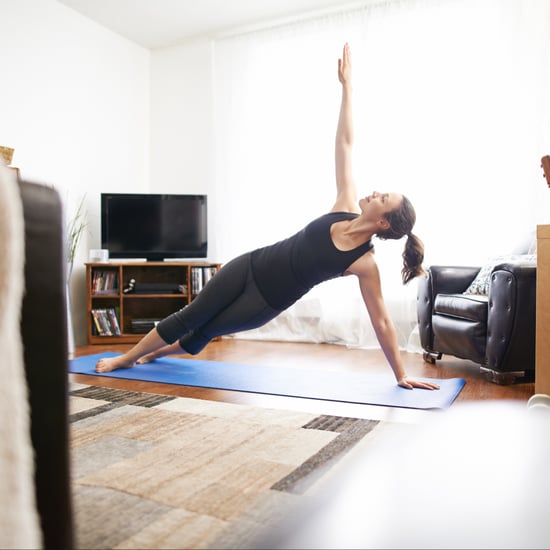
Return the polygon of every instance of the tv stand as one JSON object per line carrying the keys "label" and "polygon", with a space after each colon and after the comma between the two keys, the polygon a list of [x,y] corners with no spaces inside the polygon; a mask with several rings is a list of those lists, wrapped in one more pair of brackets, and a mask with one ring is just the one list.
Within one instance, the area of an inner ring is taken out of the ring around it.
{"label": "tv stand", "polygon": [[147,258],[118,258],[116,259],[110,259],[109,262],[112,263],[116,264],[123,263],[139,263],[139,262],[143,263],[148,261]]}
{"label": "tv stand", "polygon": [[137,261],[131,260],[111,260],[107,263],[92,262],[86,263],[87,312],[87,338],[89,344],[122,343],[136,343],[157,321],[182,308],[196,297],[206,283],[221,267],[220,263],[205,261],[163,261],[157,262]]}
{"label": "tv stand", "polygon": [[[161,261],[171,263],[177,262],[175,263],[192,263],[197,261],[197,259],[189,258],[165,258]],[[208,263],[208,260],[202,260],[200,261],[204,261]]]}

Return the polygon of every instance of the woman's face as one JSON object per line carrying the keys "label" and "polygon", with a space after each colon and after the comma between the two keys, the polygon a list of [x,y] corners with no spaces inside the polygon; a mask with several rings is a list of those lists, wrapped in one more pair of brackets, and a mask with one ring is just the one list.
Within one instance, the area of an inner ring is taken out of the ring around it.
{"label": "woman's face", "polygon": [[375,191],[370,195],[359,200],[359,205],[362,211],[372,219],[385,218],[387,214],[399,208],[403,201],[403,197],[401,194],[389,192],[390,193],[383,193],[376,191]]}

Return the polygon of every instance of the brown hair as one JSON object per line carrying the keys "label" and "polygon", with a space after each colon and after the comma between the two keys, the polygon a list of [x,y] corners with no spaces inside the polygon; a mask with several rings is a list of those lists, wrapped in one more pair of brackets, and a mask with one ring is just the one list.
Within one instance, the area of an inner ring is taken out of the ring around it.
{"label": "brown hair", "polygon": [[403,284],[406,284],[415,277],[425,273],[422,264],[424,257],[424,246],[421,240],[411,232],[416,220],[416,214],[411,202],[407,197],[403,196],[403,200],[400,207],[386,214],[386,218],[390,225],[388,229],[378,232],[377,235],[380,239],[386,240],[391,239],[399,239],[406,235],[407,238],[402,256],[403,260],[403,267],[401,271]]}

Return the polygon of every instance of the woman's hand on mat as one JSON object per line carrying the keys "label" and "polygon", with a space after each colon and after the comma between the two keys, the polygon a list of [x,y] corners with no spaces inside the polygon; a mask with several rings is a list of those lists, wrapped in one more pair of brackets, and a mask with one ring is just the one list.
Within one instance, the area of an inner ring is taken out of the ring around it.
{"label": "woman's hand on mat", "polygon": [[436,390],[440,389],[439,385],[431,382],[422,381],[409,378],[405,376],[398,380],[398,385],[407,389],[419,388],[423,389]]}

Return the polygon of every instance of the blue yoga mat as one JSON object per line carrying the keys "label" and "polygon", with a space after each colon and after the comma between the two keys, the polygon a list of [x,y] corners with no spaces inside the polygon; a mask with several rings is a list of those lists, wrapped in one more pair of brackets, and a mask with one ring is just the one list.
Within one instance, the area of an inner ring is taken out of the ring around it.
{"label": "blue yoga mat", "polygon": [[98,360],[103,357],[111,357],[121,354],[109,352],[78,357],[69,361],[69,371],[75,373],[143,381],[286,396],[364,404],[421,409],[444,409],[449,407],[458,395],[465,384],[465,380],[460,378],[444,379],[428,379],[440,385],[440,390],[431,391],[419,389],[409,390],[397,386],[392,375],[366,374],[332,371],[316,371],[312,373],[311,369],[278,368],[267,366],[178,358],[161,358],[152,363],[136,365],[129,369],[120,369],[107,373],[97,373],[94,369]]}

